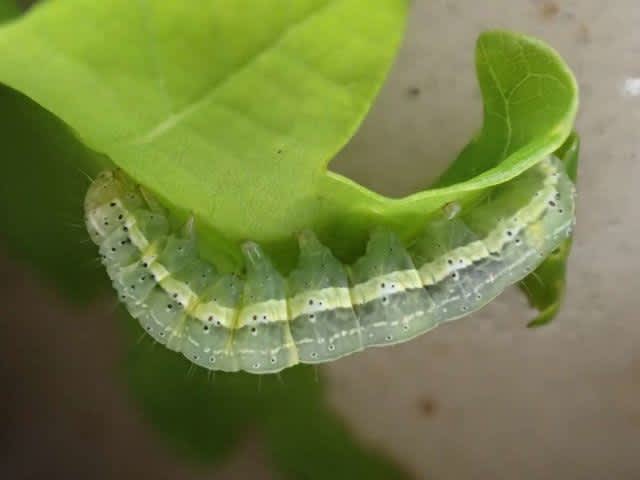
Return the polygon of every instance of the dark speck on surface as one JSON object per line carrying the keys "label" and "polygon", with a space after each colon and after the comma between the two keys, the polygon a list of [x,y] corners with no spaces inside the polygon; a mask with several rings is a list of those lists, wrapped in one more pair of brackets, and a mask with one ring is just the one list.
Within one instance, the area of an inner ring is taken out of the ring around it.
{"label": "dark speck on surface", "polygon": [[424,397],[419,400],[419,407],[420,411],[424,416],[429,417],[433,416],[436,410],[436,405],[435,401],[431,398],[427,397]]}
{"label": "dark speck on surface", "polygon": [[544,1],[540,6],[540,13],[543,19],[547,20],[551,20],[558,14],[560,10],[558,6],[555,2],[551,1]]}
{"label": "dark speck on surface", "polygon": [[421,91],[418,87],[414,86],[412,86],[407,89],[407,93],[409,97],[414,98],[419,96],[421,92]]}
{"label": "dark speck on surface", "polygon": [[582,23],[578,28],[577,37],[578,42],[582,44],[587,44],[591,43],[591,34],[590,30],[586,24]]}

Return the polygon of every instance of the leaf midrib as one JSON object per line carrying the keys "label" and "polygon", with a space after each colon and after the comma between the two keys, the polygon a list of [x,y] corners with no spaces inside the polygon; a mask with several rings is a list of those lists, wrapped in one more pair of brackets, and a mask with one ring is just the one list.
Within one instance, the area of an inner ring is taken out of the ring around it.
{"label": "leaf midrib", "polygon": [[[178,112],[171,111],[164,120],[159,121],[155,126],[129,140],[124,140],[124,143],[137,146],[148,144],[164,134],[177,127],[181,123],[209,103],[214,95],[223,87],[238,75],[252,66],[261,57],[275,50],[289,34],[302,27],[310,21],[342,0],[327,0],[326,2],[313,8],[298,20],[288,24],[274,36],[272,40],[250,55],[246,59],[207,88],[193,100],[184,105]],[[166,96],[170,97],[166,91]]]}

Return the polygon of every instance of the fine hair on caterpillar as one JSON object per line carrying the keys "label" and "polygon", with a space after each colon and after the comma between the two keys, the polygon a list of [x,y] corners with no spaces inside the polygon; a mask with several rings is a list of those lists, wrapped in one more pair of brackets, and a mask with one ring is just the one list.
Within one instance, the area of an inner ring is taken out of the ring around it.
{"label": "fine hair on caterpillar", "polygon": [[575,190],[560,161],[550,156],[509,182],[494,187],[486,199],[464,210],[456,203],[447,204],[439,218],[426,222],[423,232],[407,246],[391,230],[377,229],[371,234],[364,254],[350,265],[344,265],[308,230],[297,235],[300,249],[297,265],[285,278],[257,243],[249,241],[241,245],[246,269],[242,276],[222,273],[198,255],[193,220],[178,230],[170,225],[167,212],[153,197],[118,170],[103,170],[91,184],[85,198],[85,218],[89,235],[99,248],[100,256],[120,300],[149,336],[170,349],[180,352],[193,363],[211,370],[275,373],[298,363],[316,364],[331,361],[372,346],[385,346],[407,341],[447,321],[460,318],[485,305],[507,287],[529,274],[570,234],[574,222]]}

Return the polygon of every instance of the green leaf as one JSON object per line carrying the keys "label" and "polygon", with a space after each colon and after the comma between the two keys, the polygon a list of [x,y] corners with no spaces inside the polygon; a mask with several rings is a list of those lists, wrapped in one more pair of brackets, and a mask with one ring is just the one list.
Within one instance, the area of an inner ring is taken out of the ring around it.
{"label": "green leaf", "polygon": [[[302,431],[285,432],[273,428],[266,419],[286,417],[288,411],[305,412],[323,423],[322,434],[305,444],[319,453],[336,454],[336,450],[326,450],[322,442],[329,439],[340,449],[344,472],[357,472],[369,477],[397,478],[400,474],[382,459],[365,452],[352,442],[337,418],[324,409],[321,389],[310,368],[295,369],[284,376],[285,389],[267,379],[263,388],[258,388],[256,377],[245,375],[220,375],[212,381],[198,371],[189,376],[187,361],[172,352],[138,344],[139,327],[127,317],[127,338],[131,339],[132,350],[124,367],[134,393],[144,407],[145,416],[181,451],[201,460],[217,460],[235,446],[236,441],[252,423],[263,424],[279,467],[288,472],[300,470],[294,447],[308,435]],[[87,184],[83,171],[92,174],[105,163],[105,159],[73,139],[68,128],[54,116],[9,88],[0,89],[5,125],[12,126],[2,132],[4,145],[11,145],[9,177],[17,181],[3,185],[0,198],[13,206],[1,220],[4,226],[13,225],[6,239],[17,250],[53,275],[59,286],[76,277],[76,289],[84,283],[90,290],[95,284],[81,268],[83,258],[93,258],[93,247],[78,241],[84,234],[69,223],[81,223],[83,194]],[[74,12],[64,10],[69,4],[60,3],[39,7],[16,26],[0,32],[0,43],[20,39],[26,48],[6,57],[0,69],[9,75],[2,80],[30,95],[67,122],[86,143],[119,159],[117,154],[88,139],[87,131],[108,130],[116,123],[126,126],[130,115],[143,114],[130,106],[143,89],[155,87],[140,81],[141,89],[131,96],[126,92],[125,111],[116,122],[109,124],[112,96],[103,103],[99,86],[82,91],[83,82],[109,80],[109,75],[102,71],[83,77],[83,66],[66,69],[70,54],[55,41],[50,46],[53,50],[39,56],[36,52],[44,38],[50,39],[69,27],[64,21],[75,15],[78,23],[88,22],[89,3]],[[314,149],[322,150],[347,139],[368,107],[386,69],[400,34],[404,9],[399,7],[396,13],[381,19],[379,27],[388,30],[388,46],[362,58],[363,62],[330,62],[329,66],[344,74],[347,108],[342,104],[335,105],[335,111],[320,106],[327,95],[325,89],[343,94],[321,78],[311,106],[329,114],[326,121],[330,128],[317,138]],[[202,70],[212,66],[229,69],[223,76],[235,77],[238,71],[261,57],[254,49],[266,51],[293,27],[283,20],[274,33],[274,25],[259,33],[255,44],[239,45],[235,57],[229,53],[227,64],[204,63]],[[213,32],[223,38],[235,37],[247,39],[247,31],[255,29],[253,24],[240,25],[237,18],[230,18],[229,23],[237,32]],[[298,121],[307,132],[318,118],[302,114],[299,121],[296,111],[282,113],[296,129]],[[346,2],[339,8],[317,3],[318,13],[307,12],[293,23],[304,24],[325,9],[335,9],[333,15],[343,15]],[[317,455],[306,464],[310,478],[316,478],[327,459]],[[89,49],[84,60],[110,68],[114,65]],[[199,79],[206,83],[219,81],[206,73],[192,71],[181,80]],[[342,41],[354,35],[355,49],[363,48],[362,31],[345,33],[343,28]],[[79,26],[69,41],[91,43]],[[187,33],[200,12],[193,10],[188,23],[183,17],[182,33]],[[300,82],[303,95],[308,86],[294,70],[290,86]],[[203,54],[212,52],[203,39],[188,45],[189,50],[199,43]],[[116,76],[136,73],[133,65],[121,66]],[[80,122],[71,121],[68,111],[87,113]],[[192,150],[188,140],[183,142],[181,154],[189,159]],[[148,149],[150,160],[165,150],[155,145]],[[33,62],[44,62],[38,75],[27,66]],[[112,56],[121,51],[132,53],[126,44],[112,48]],[[34,95],[30,87],[47,89],[47,96]],[[256,105],[269,109],[273,104],[252,98]],[[124,16],[111,11],[113,25],[121,21]],[[325,52],[312,52],[326,62],[332,60]],[[262,11],[255,12],[257,18],[264,18],[267,5],[264,1]],[[259,76],[251,80],[265,93]],[[322,27],[304,35],[317,36],[327,25]],[[108,29],[109,23],[94,18],[95,23]],[[42,71],[47,72],[48,85],[42,86]],[[139,25],[132,21],[127,28],[137,32]],[[216,25],[201,25],[204,33]],[[185,40],[176,32],[174,36],[179,43]],[[96,269],[96,274],[104,278],[104,273]],[[317,41],[316,48],[327,48]],[[12,84],[11,76],[20,80]]]}
{"label": "green leaf", "polygon": [[143,407],[143,413],[155,430],[162,434],[175,449],[189,458],[201,462],[213,462],[221,459],[233,449],[269,404],[271,399],[265,398],[258,389],[257,378],[244,374],[236,375],[224,374],[208,375],[188,362],[183,356],[154,344],[136,322],[132,322],[128,313],[123,310],[120,316],[129,352],[123,367],[123,371],[137,400]]}
{"label": "green leaf", "polygon": [[[526,277],[519,285],[522,290],[527,296],[530,304],[540,312],[538,316],[528,324],[529,328],[545,325],[552,321],[562,305],[566,288],[566,267],[572,244],[573,239],[569,238],[562,243],[534,272]],[[570,177],[575,183],[577,179],[577,168],[579,156],[579,137],[574,132],[555,153],[563,162]]]}
{"label": "green leaf", "polygon": [[476,49],[476,67],[484,105],[484,121],[480,134],[470,142],[439,180],[438,185],[451,185],[479,175],[482,179],[491,176],[507,176],[511,178],[529,167],[561,146],[572,130],[578,104],[577,84],[570,70],[557,53],[539,40],[507,32],[488,32],[479,38]]}
{"label": "green leaf", "polygon": [[0,0],[0,22],[4,22],[12,19],[19,16],[21,12],[16,1],[12,0]]}
{"label": "green leaf", "polygon": [[[564,62],[553,50],[534,39],[527,39],[504,32],[481,35],[476,48],[476,65],[484,103],[484,122],[480,134],[470,142],[438,181],[435,186],[451,185],[459,189],[466,180],[480,174],[480,178],[492,171],[498,174],[511,168],[526,168],[536,160],[553,152],[563,160],[572,179],[576,180],[579,143],[577,134],[571,134],[578,103],[577,85],[573,76]],[[565,290],[566,263],[571,247],[571,238],[565,242],[531,274],[519,284],[532,306],[541,313],[528,324],[532,327],[545,324],[553,319],[561,305]]]}
{"label": "green leaf", "polygon": [[28,262],[39,272],[46,276],[59,289],[72,298],[86,301],[100,289],[109,285],[101,264],[97,261],[95,246],[89,242],[83,222],[83,197],[89,183],[84,172],[95,173],[99,166],[107,163],[104,158],[92,152],[79,142],[61,121],[17,92],[0,85],[0,143],[3,147],[3,180],[0,184],[0,201],[5,207],[0,210],[0,229],[2,240],[14,257]]}
{"label": "green leaf", "polygon": [[[249,238],[291,251],[292,233],[317,223],[318,211],[317,185],[327,163],[355,131],[383,80],[402,35],[406,8],[405,0],[379,0],[373,9],[367,0],[233,0],[218,0],[207,3],[207,8],[188,2],[147,2],[72,0],[42,4],[18,21],[0,29],[0,81],[24,93],[69,124],[87,146],[110,157],[119,166],[158,195],[179,214],[195,214],[205,256],[224,264],[230,253],[237,255],[236,245],[220,238],[236,241]],[[289,263],[290,253],[278,256],[283,263]]]}
{"label": "green leaf", "polygon": [[[295,261],[294,232],[311,227],[346,261],[361,251],[368,231],[376,224],[393,225],[407,240],[421,228],[426,218],[448,201],[464,200],[497,183],[507,181],[557,148],[569,133],[577,104],[574,78],[555,52],[536,40],[505,32],[485,33],[478,42],[478,72],[485,103],[485,124],[478,141],[473,141],[445,178],[466,181],[399,199],[385,198],[325,169],[329,161],[353,133],[371,103],[397,47],[402,30],[406,3],[400,0],[380,0],[373,9],[365,0],[278,2],[264,1],[241,2],[215,1],[206,9],[168,3],[112,1],[73,0],[47,3],[0,30],[0,80],[23,92],[67,122],[89,147],[110,157],[117,165],[154,192],[179,215],[195,214],[204,255],[222,265],[236,266],[238,241],[249,238],[263,243],[285,270]],[[60,84],[74,97],[61,93]],[[49,81],[40,81],[44,71]]]}
{"label": "green leaf", "polygon": [[[376,194],[339,175],[329,172],[321,188],[322,198],[334,206],[327,231],[351,232],[351,236],[341,241],[326,234],[324,239],[340,253],[349,252],[343,258],[350,259],[366,239],[370,225],[383,224],[390,225],[407,240],[422,229],[426,218],[450,202],[457,201],[463,204],[474,199],[488,188],[512,179],[559,148],[572,130],[578,104],[578,92],[576,80],[566,64],[554,50],[537,39],[506,31],[488,31],[479,37],[476,48],[476,68],[484,106],[483,128],[470,142],[432,188],[400,199],[390,199]],[[348,240],[354,244],[345,245]]]}
{"label": "green leaf", "polygon": [[407,474],[385,459],[380,453],[368,451],[354,442],[340,419],[325,406],[324,389],[316,371],[311,366],[298,366],[284,371],[281,375],[257,376],[244,373],[220,373],[208,374],[193,365],[181,356],[164,348],[155,348],[151,340],[139,342],[140,338],[146,339],[146,333],[123,312],[123,323],[130,351],[124,369],[136,398],[144,407],[144,414],[153,426],[164,435],[175,448],[193,460],[207,462],[224,458],[250,430],[258,428],[274,461],[275,467],[288,479],[320,479],[330,477],[337,480],[359,478],[387,480],[410,478]]}
{"label": "green leaf", "polygon": [[[284,384],[285,394],[293,390],[295,400],[287,404],[286,408],[280,408],[263,417],[263,431],[276,465],[289,479],[324,479],[347,480],[364,478],[374,480],[395,480],[412,478],[409,473],[390,463],[382,452],[367,451],[353,442],[351,436],[339,418],[324,405],[323,392],[316,381],[315,389],[312,384],[303,390],[298,387],[302,377],[295,385],[285,376]],[[313,378],[308,368],[306,372],[296,372],[300,375],[304,373],[308,384]]]}

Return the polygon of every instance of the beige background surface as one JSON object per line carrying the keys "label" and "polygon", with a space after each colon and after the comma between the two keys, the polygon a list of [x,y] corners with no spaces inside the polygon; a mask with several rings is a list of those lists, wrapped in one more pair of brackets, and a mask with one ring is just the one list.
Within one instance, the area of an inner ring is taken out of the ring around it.
{"label": "beige background surface", "polygon": [[[481,106],[473,72],[473,44],[479,31],[500,26],[538,36],[557,48],[575,72],[581,87],[581,107],[578,125],[583,140],[576,239],[571,262],[567,304],[554,325],[533,331],[523,328],[530,315],[522,297],[512,289],[481,312],[396,348],[377,349],[331,364],[327,369],[330,401],[362,441],[382,449],[421,479],[477,478],[640,479],[640,250],[637,237],[640,217],[634,194],[640,184],[640,2],[636,0],[597,0],[551,1],[514,0],[466,1],[415,0],[406,41],[389,80],[363,128],[331,167],[385,194],[402,195],[423,187],[436,176],[479,127]],[[269,478],[259,437],[250,437],[221,470],[195,471],[180,464],[147,429],[113,373],[120,353],[115,322],[98,306],[90,310],[73,310],[5,256],[0,263],[3,301],[0,305],[0,319],[22,316],[33,321],[10,322],[0,338],[2,383],[12,387],[3,393],[0,411],[5,426],[0,467],[1,478],[235,478]],[[39,298],[39,302],[25,305],[24,298]]]}
{"label": "beige background surface", "polygon": [[478,33],[487,28],[506,28],[534,35],[553,45],[573,68],[581,88],[581,105],[577,127],[582,136],[576,239],[570,263],[569,290],[565,308],[551,327],[532,331],[523,328],[528,317],[523,299],[514,288],[478,314],[393,349],[378,349],[329,365],[332,402],[362,438],[385,448],[423,478],[556,478],[573,479],[640,478],[640,250],[637,238],[640,218],[637,195],[640,184],[640,91],[633,91],[640,75],[640,4],[637,0],[587,1],[414,1],[406,42],[390,79],[366,124],[333,167],[387,194],[404,194],[421,187],[421,177],[438,174],[477,128],[482,110],[473,74],[473,43]]}

